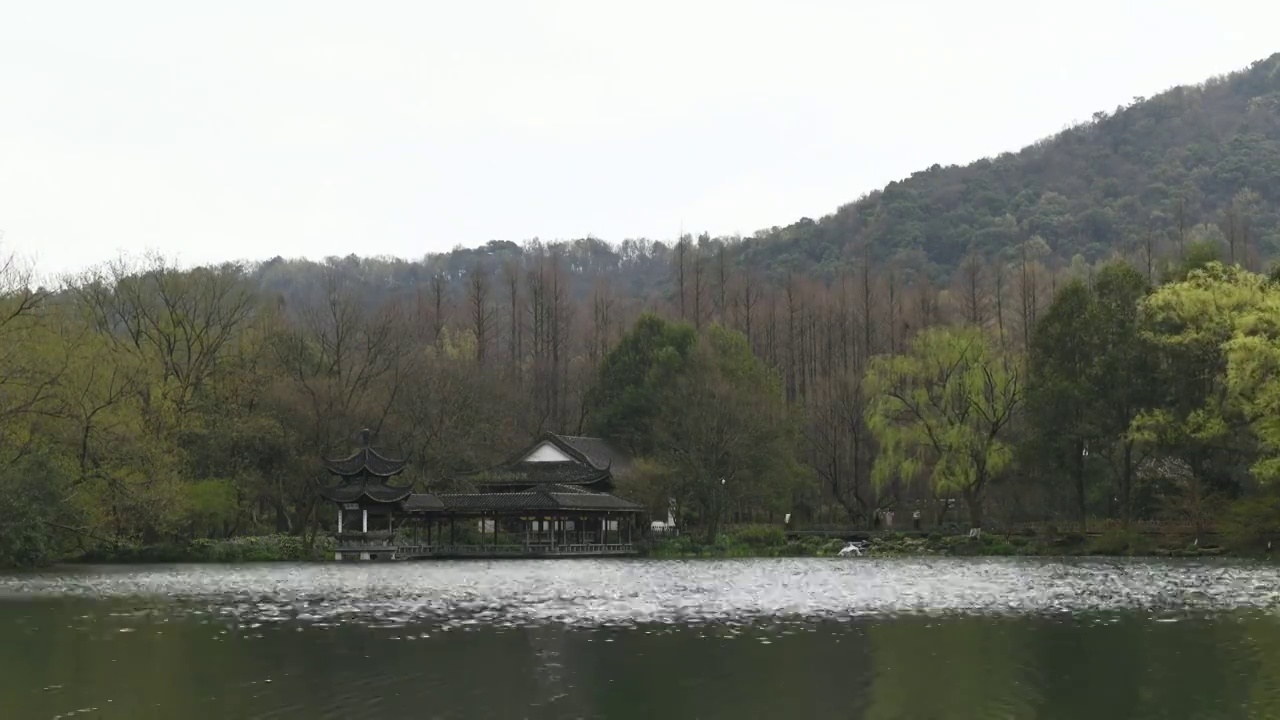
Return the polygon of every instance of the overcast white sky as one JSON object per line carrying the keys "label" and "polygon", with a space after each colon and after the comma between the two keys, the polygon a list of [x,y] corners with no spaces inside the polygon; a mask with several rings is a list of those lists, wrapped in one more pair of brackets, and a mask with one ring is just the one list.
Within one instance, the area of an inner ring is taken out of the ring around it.
{"label": "overcast white sky", "polygon": [[357,253],[413,256],[493,239],[671,237],[678,232],[742,233],[824,214],[870,190],[936,162],[961,163],[1024,145],[1118,103],[1245,66],[1280,49],[1280,4],[1263,0],[1058,2],[999,1],[665,2],[270,2],[70,2],[15,0],[0,7],[0,229],[5,249],[33,257],[47,273],[80,268],[118,255],[155,249],[184,263]]}

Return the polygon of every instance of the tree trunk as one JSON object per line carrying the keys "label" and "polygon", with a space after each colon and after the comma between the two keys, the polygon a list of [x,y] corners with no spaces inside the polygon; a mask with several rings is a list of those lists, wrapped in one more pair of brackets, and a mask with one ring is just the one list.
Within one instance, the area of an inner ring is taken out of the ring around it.
{"label": "tree trunk", "polygon": [[963,493],[964,498],[969,511],[971,528],[982,528],[982,494],[980,490],[966,489]]}
{"label": "tree trunk", "polygon": [[1075,445],[1074,472],[1081,532],[1087,532],[1087,516],[1086,495],[1084,473],[1084,442],[1078,440]]}
{"label": "tree trunk", "polygon": [[273,502],[275,515],[275,531],[278,533],[291,533],[293,529],[292,523],[282,501],[275,498]]}
{"label": "tree trunk", "polygon": [[717,481],[711,489],[711,495],[708,499],[706,518],[706,544],[714,544],[717,538],[723,512],[723,499],[724,489]]}
{"label": "tree trunk", "polygon": [[1126,440],[1124,446],[1121,491],[1121,504],[1122,526],[1125,531],[1129,531],[1131,518],[1131,510],[1132,460],[1133,442]]}

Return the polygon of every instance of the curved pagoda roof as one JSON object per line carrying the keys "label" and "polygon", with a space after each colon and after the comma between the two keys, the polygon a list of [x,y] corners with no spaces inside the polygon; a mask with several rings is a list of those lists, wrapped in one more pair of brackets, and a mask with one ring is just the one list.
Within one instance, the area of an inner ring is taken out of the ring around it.
{"label": "curved pagoda roof", "polygon": [[368,502],[383,504],[400,502],[411,495],[412,486],[399,487],[388,485],[386,480],[404,471],[406,460],[386,458],[371,447],[371,432],[367,429],[360,432],[361,448],[347,458],[323,460],[326,469],[342,478],[336,485],[319,488],[320,496],[337,503]]}
{"label": "curved pagoda roof", "polygon": [[387,458],[371,447],[371,432],[365,428],[361,433],[361,447],[350,456],[339,459],[322,459],[328,472],[347,478],[363,476],[370,477],[388,478],[401,473],[405,468],[406,460]]}
{"label": "curved pagoda roof", "polygon": [[552,433],[545,433],[541,440],[552,442],[573,457],[586,464],[599,470],[610,470],[616,473],[629,468],[631,460],[627,454],[612,443],[601,438],[578,436],[560,435]]}
{"label": "curved pagoda roof", "polygon": [[412,493],[412,487],[396,487],[365,479],[351,482],[329,488],[320,488],[321,496],[333,502],[344,503],[367,501],[375,503],[397,503],[410,497]]}

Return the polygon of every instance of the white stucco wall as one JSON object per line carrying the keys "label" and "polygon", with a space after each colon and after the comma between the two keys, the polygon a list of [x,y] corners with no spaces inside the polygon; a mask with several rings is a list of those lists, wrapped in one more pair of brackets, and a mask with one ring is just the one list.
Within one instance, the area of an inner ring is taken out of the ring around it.
{"label": "white stucco wall", "polygon": [[562,462],[571,461],[572,459],[553,444],[543,441],[522,459],[526,462]]}

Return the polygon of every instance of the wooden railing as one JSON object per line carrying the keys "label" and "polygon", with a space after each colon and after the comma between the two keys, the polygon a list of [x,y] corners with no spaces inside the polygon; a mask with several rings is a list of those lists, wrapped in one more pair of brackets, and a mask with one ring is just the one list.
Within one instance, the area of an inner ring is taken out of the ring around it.
{"label": "wooden railing", "polygon": [[421,545],[404,545],[397,548],[396,557],[400,559],[434,557],[515,557],[621,555],[633,554],[635,550],[634,545],[627,543],[612,543],[606,544],[584,543],[582,544],[560,544],[556,545],[544,544],[473,544],[459,545],[443,544]]}

